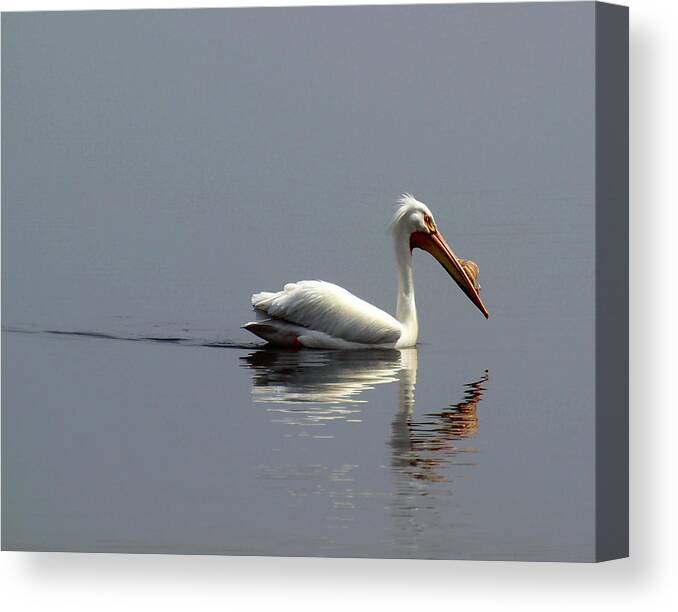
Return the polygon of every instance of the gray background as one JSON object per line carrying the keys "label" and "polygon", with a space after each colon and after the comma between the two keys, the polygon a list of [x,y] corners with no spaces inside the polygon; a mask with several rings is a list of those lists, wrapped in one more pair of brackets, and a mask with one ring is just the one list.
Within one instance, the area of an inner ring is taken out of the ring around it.
{"label": "gray background", "polygon": [[[4,548],[588,560],[594,557],[593,467],[594,31],[592,3],[318,9],[223,10],[3,15],[3,328],[3,340],[3,544]],[[415,489],[402,496],[389,438],[397,399],[393,383],[365,390],[362,421],[351,428],[342,418],[322,424],[333,438],[308,436],[308,423],[280,423],[274,417],[285,401],[251,402],[256,383],[243,348],[217,349],[43,334],[47,330],[96,332],[118,338],[181,337],[186,344],[247,342],[248,294],[302,278],[324,278],[390,310],[396,294],[391,247],[384,233],[396,196],[406,190],[429,203],[452,248],[478,262],[490,320],[486,322],[430,258],[416,255],[420,340],[415,417],[461,400],[464,386],[490,370],[469,466],[443,460],[443,482],[410,480]],[[350,528],[335,528],[336,497],[348,488],[366,494],[348,510]],[[353,486],[334,486],[349,464]]]}

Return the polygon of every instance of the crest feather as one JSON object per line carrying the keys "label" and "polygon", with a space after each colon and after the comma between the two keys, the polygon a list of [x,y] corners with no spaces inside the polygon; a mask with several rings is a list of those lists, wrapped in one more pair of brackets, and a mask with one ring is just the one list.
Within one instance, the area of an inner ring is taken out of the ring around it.
{"label": "crest feather", "polygon": [[417,200],[412,194],[406,192],[401,195],[396,204],[397,208],[393,217],[387,228],[387,232],[392,233],[401,220],[410,212],[414,210],[427,209],[425,205]]}

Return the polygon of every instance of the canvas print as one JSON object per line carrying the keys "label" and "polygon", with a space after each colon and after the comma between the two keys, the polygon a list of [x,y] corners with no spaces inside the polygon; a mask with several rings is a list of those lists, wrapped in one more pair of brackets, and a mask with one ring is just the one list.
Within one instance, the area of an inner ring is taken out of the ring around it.
{"label": "canvas print", "polygon": [[627,10],[598,2],[549,3],[12,13],[2,14],[2,547],[6,550],[551,561],[597,561],[627,555],[627,146]]}

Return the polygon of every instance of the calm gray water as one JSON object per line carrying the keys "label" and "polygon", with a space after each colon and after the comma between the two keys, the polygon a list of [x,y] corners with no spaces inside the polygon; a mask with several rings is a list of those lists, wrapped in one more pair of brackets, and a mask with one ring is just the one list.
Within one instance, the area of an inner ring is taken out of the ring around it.
{"label": "calm gray water", "polygon": [[[590,560],[594,557],[593,156],[593,4],[81,13],[3,15],[2,358],[2,544],[5,549],[447,558]],[[406,351],[269,351],[239,326],[251,318],[249,295],[303,278],[327,279],[392,312],[396,285],[390,238],[383,231],[403,190],[428,203],[452,248],[480,264],[480,280],[491,317],[487,322],[428,254],[414,255],[421,345]]]}

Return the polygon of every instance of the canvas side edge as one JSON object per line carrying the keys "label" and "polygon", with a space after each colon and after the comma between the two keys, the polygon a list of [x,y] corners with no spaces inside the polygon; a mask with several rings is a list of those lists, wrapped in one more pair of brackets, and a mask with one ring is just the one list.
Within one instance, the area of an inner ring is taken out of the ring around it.
{"label": "canvas side edge", "polygon": [[629,337],[628,327],[629,315],[629,221],[629,12],[627,7],[595,2],[595,129],[596,261],[595,265],[596,375],[595,492],[596,562],[628,557],[629,552]]}

